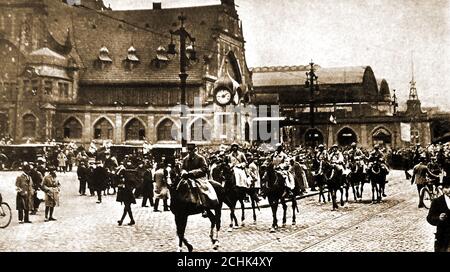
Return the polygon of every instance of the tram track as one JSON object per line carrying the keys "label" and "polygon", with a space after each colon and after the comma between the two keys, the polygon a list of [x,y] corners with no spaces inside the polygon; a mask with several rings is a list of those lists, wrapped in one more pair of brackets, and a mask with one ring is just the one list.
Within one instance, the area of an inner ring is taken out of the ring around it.
{"label": "tram track", "polygon": [[[323,242],[350,230],[366,221],[370,220],[374,218],[380,214],[385,212],[398,206],[408,201],[406,197],[405,199],[388,207],[382,209],[369,215],[363,215],[364,218],[355,222],[348,226],[339,228],[331,234],[327,235],[323,238],[319,238],[319,240],[312,243],[309,243],[299,250],[299,252],[305,251]],[[274,241],[270,241],[270,242],[259,245],[255,248],[248,251],[252,252],[265,251],[264,248],[270,247],[272,245],[277,244],[281,244],[285,241],[289,241],[289,239],[298,235],[305,232],[305,235],[312,230],[318,230],[322,229],[321,227],[325,226],[331,222],[325,221],[318,224],[313,225],[303,229],[301,229]],[[338,216],[333,218],[333,221],[340,220],[347,217],[352,218],[357,214],[371,206],[379,205],[381,204],[370,204],[370,206],[365,205],[358,208],[352,211]],[[408,195],[408,192],[401,192],[393,194],[389,198],[394,198],[403,195]]]}

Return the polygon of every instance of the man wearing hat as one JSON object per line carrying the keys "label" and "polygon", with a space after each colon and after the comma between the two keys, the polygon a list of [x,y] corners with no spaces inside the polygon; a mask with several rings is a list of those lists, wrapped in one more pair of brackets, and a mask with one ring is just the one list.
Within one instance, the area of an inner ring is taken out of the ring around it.
{"label": "man wearing hat", "polygon": [[430,209],[428,213],[427,220],[430,224],[437,227],[435,235],[435,242],[434,246],[435,252],[450,252],[450,180],[447,179],[443,181],[443,195],[433,200]]}
{"label": "man wearing hat", "polygon": [[356,142],[354,142],[351,144],[351,148],[348,152],[348,159],[351,164],[357,164],[355,165],[359,168],[362,168],[363,171],[365,171],[364,166],[364,161],[365,155],[357,146]]}
{"label": "man wearing hat", "polygon": [[344,166],[344,157],[337,144],[334,144],[331,149],[331,151],[329,155],[329,159],[331,163],[335,164],[342,173],[344,169],[343,164]]}
{"label": "man wearing hat", "polygon": [[295,177],[288,171],[290,166],[289,162],[289,158],[288,156],[284,151],[284,149],[283,144],[279,143],[276,146],[276,150],[272,156],[272,160],[273,167],[279,171],[285,179],[285,185],[292,191],[294,190],[295,186]]}
{"label": "man wearing hat", "polygon": [[82,196],[86,195],[86,184],[87,184],[90,172],[90,171],[87,167],[85,162],[84,161],[80,161],[79,164],[77,171],[77,173],[78,179],[80,183],[79,188],[79,192],[80,196]]}
{"label": "man wearing hat", "polygon": [[196,204],[207,207],[213,205],[218,204],[218,199],[214,189],[207,179],[208,166],[204,157],[196,153],[196,148],[195,144],[188,144],[188,154],[183,160],[181,174],[182,178],[193,182],[192,187],[198,189],[196,193],[198,199]]}
{"label": "man wearing hat", "polygon": [[320,144],[318,147],[318,149],[316,153],[316,160],[320,162],[320,161],[327,160],[328,160],[329,156],[328,157],[328,153],[323,144]]}
{"label": "man wearing hat", "polygon": [[17,177],[16,182],[16,189],[17,193],[16,200],[16,208],[18,211],[18,215],[19,223],[33,223],[29,219],[29,211],[33,209],[33,187],[32,180],[30,174],[31,169],[29,164],[25,163],[22,168],[23,171],[20,176]]}
{"label": "man wearing hat", "polygon": [[[416,165],[413,170],[413,175],[411,181],[411,185],[415,183],[416,183],[419,196],[419,203],[418,208],[420,208],[424,207],[422,200],[420,197],[420,193],[421,189],[427,185],[428,185],[428,183],[427,176],[436,177],[433,173],[430,172],[427,166],[426,161],[426,159],[423,155],[420,159],[420,163]],[[438,179],[440,177],[438,176],[437,176]]]}
{"label": "man wearing hat", "polygon": [[45,221],[57,221],[53,216],[54,208],[59,205],[59,201],[60,183],[56,179],[56,168],[50,166],[48,168],[49,174],[45,176],[43,181],[42,188],[46,194],[45,199]]}
{"label": "man wearing hat", "polygon": [[228,155],[228,161],[234,172],[235,179],[237,188],[238,187],[250,188],[250,184],[248,184],[248,179],[246,174],[245,169],[247,165],[247,160],[243,152],[239,151],[239,145],[237,142],[233,142],[231,146],[231,149],[229,154]]}
{"label": "man wearing hat", "polygon": [[96,166],[92,173],[92,183],[93,190],[97,192],[98,201],[97,202],[98,204],[102,203],[102,192],[106,189],[107,185],[107,181],[108,175],[107,171],[103,166],[101,162],[102,161],[96,161]]}

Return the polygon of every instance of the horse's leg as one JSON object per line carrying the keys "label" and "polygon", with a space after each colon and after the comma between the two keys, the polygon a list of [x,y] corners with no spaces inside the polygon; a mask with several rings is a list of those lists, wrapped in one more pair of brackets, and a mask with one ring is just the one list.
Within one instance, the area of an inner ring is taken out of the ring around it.
{"label": "horse's leg", "polygon": [[219,248],[219,233],[221,226],[221,215],[222,205],[221,205],[215,209],[216,232],[214,237],[213,238],[214,240],[213,249],[216,250]]}
{"label": "horse's leg", "polygon": [[252,206],[253,218],[253,224],[256,224],[256,215],[255,200],[252,196],[251,201]]}
{"label": "horse's leg", "polygon": [[360,196],[360,201],[362,201],[364,188],[364,184],[365,184],[364,180],[361,181],[360,189],[360,193],[359,198]]}
{"label": "horse's leg", "polygon": [[275,230],[278,226],[277,225],[277,214],[278,200],[274,200],[269,198],[269,202],[271,207],[273,219],[272,227],[270,231],[271,232],[275,232]]}
{"label": "horse's leg", "polygon": [[245,222],[244,224],[245,218],[245,209],[244,200],[241,198],[239,201],[241,205],[241,226],[245,226]]}
{"label": "horse's leg", "polygon": [[[218,235],[218,231],[220,228],[220,220],[219,218],[219,222],[217,218],[218,213],[217,209],[215,209],[215,213],[213,213],[209,210],[207,210],[208,219],[209,218],[211,223],[210,236],[211,241],[215,250],[218,248],[218,244],[216,244]],[[216,228],[217,226],[217,230],[216,232]]]}
{"label": "horse's leg", "polygon": [[193,251],[193,247],[187,240],[184,235],[185,235],[185,228],[186,230],[188,216],[186,215],[180,215],[179,218],[179,227],[177,224],[177,229],[178,235],[180,239],[179,250],[181,250],[182,246],[182,242],[185,244],[188,249],[189,253]]}
{"label": "horse's leg", "polygon": [[287,206],[286,202],[284,198],[282,198],[281,201],[282,206],[283,210],[283,216],[282,223],[282,227],[285,227],[286,225],[287,217],[286,219],[287,210]]}
{"label": "horse's leg", "polygon": [[182,252],[182,248],[184,235],[184,232],[182,228],[182,220],[180,215],[175,215],[175,222],[177,230],[177,234],[179,241],[178,245],[177,252]]}
{"label": "horse's leg", "polygon": [[332,187],[330,191],[329,189],[329,194],[331,194],[332,205],[333,207],[333,212],[336,209],[338,209],[337,200],[336,201],[337,197],[336,195],[337,193],[337,189],[333,188]]}
{"label": "horse's leg", "polygon": [[372,181],[371,180],[372,190],[372,203],[375,203],[375,192],[377,188],[375,183]]}
{"label": "horse's leg", "polygon": [[292,209],[293,213],[292,218],[292,225],[295,225],[296,223],[296,210],[298,210],[297,202],[295,197],[296,196],[292,197]]}

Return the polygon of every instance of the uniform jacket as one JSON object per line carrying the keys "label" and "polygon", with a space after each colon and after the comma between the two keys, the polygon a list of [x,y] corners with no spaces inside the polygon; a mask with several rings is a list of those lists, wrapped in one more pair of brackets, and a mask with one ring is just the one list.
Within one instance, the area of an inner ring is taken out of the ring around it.
{"label": "uniform jacket", "polygon": [[428,167],[424,164],[419,164],[414,167],[412,181],[411,179],[411,184],[415,183],[414,182],[418,185],[426,184],[427,182]]}
{"label": "uniform jacket", "polygon": [[59,183],[52,175],[48,174],[49,175],[45,176],[43,181],[42,188],[45,193],[46,191],[45,203],[46,207],[54,207],[58,205],[59,205],[59,188],[60,184]]}
{"label": "uniform jacket", "polygon": [[21,175],[17,177],[16,182],[17,191],[16,206],[17,210],[32,210],[33,208],[33,193],[34,195],[33,185],[31,177],[27,175],[23,172]]}
{"label": "uniform jacket", "polygon": [[[445,201],[444,194],[433,201],[431,205],[430,209],[428,213],[427,220],[430,224],[437,227],[436,238],[439,240],[447,242],[447,245],[450,241],[450,211],[447,206]],[[441,213],[447,214],[447,219],[444,221],[439,221],[439,217]]]}
{"label": "uniform jacket", "polygon": [[104,190],[106,189],[107,181],[108,174],[106,169],[103,167],[97,167],[93,170],[92,175],[92,188],[95,190]]}
{"label": "uniform jacket", "polygon": [[208,166],[204,157],[200,155],[196,154],[195,153],[192,157],[189,155],[183,159],[182,170],[186,170],[193,178],[202,178],[207,176],[208,170]]}

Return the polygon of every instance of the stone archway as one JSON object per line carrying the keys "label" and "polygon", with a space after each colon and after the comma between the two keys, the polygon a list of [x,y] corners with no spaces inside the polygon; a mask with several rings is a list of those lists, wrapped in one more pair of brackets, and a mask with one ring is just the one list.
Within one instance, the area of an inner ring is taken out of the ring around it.
{"label": "stone archway", "polygon": [[384,146],[393,144],[392,143],[392,135],[390,131],[385,128],[381,127],[378,127],[372,134],[372,140],[373,146],[378,145],[376,144]]}
{"label": "stone archway", "polygon": [[357,136],[355,132],[350,128],[348,127],[344,127],[346,128],[341,129],[337,135],[337,140],[339,145],[342,146],[347,146],[354,142],[357,142]]}
{"label": "stone archway", "polygon": [[305,134],[305,145],[308,146],[317,146],[324,143],[324,137],[322,133],[322,132],[317,129],[309,129]]}

